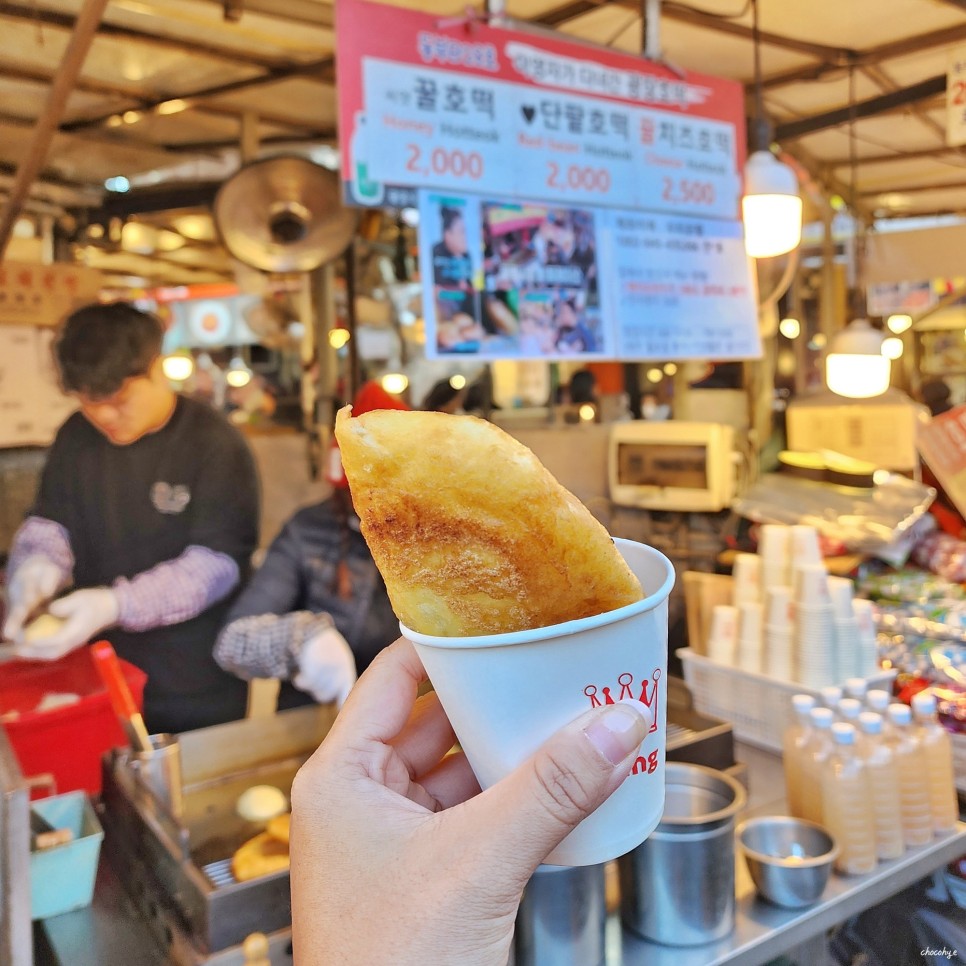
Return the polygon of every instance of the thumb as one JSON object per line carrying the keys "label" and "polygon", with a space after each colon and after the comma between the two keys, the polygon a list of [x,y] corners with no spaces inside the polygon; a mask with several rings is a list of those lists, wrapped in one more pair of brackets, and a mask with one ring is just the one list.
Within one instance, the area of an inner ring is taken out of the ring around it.
{"label": "thumb", "polygon": [[611,705],[589,711],[556,733],[531,757],[501,781],[467,804],[477,812],[478,827],[501,828],[500,861],[518,869],[524,881],[554,848],[585,818],[597,808],[620,786],[631,770],[634,756],[645,739],[651,724],[650,715],[645,706],[636,702]]}
{"label": "thumb", "polygon": [[48,612],[55,617],[63,619],[71,617],[75,612],[78,602],[76,599],[77,594],[71,594],[67,596],[60,598],[51,602],[47,608]]}

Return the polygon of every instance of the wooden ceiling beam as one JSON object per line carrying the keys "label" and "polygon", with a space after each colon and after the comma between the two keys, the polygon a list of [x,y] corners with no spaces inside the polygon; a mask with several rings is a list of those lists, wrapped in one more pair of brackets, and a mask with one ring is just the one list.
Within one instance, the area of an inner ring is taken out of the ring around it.
{"label": "wooden ceiling beam", "polygon": [[966,23],[909,37],[865,50],[850,51],[850,56],[840,60],[830,60],[800,67],[762,79],[764,90],[773,89],[802,81],[816,80],[835,72],[846,72],[851,63],[857,67],[880,64],[889,59],[949,45],[961,41],[966,41]]}
{"label": "wooden ceiling beam", "polygon": [[893,109],[906,107],[927,99],[945,91],[946,75],[942,74],[924,80],[900,90],[881,95],[812,116],[776,125],[775,139],[780,142],[797,138],[849,122],[882,114]]}
{"label": "wooden ceiling beam", "polygon": [[[130,27],[124,27],[105,21],[100,24],[97,37],[108,38],[145,43],[159,49],[170,50],[227,62],[234,66],[255,66],[265,70],[277,69],[292,66],[292,58],[269,58],[241,52],[234,48],[198,40],[197,35],[173,38]],[[0,0],[0,18],[26,22],[69,31],[74,26],[74,16],[29,5]]]}
{"label": "wooden ceiling beam", "polygon": [[927,193],[937,191],[962,190],[966,189],[966,181],[957,181],[935,184],[920,184],[904,186],[898,185],[872,190],[860,190],[859,195],[866,198],[892,194],[902,195]]}
{"label": "wooden ceiling beam", "polygon": [[[139,100],[139,110],[150,110],[172,99],[183,99],[193,106],[210,98],[237,93],[268,84],[297,77],[307,77],[322,83],[334,83],[334,58],[326,57],[308,64],[268,71],[257,77],[234,81],[192,91],[183,91],[162,97],[150,96]],[[101,125],[113,116],[115,112],[63,125],[62,129],[68,132]],[[260,119],[283,126],[297,127],[293,120],[272,120],[266,115],[259,112]],[[201,105],[203,110],[213,110],[212,105]],[[240,110],[232,116],[240,116],[246,112]]]}
{"label": "wooden ceiling beam", "polygon": [[[898,151],[891,153],[876,155],[863,155],[858,157],[857,162],[860,167],[880,164],[927,159],[937,159],[945,155],[962,155],[963,148],[945,146],[908,151]],[[830,168],[840,168],[850,165],[850,157],[839,157],[822,162]]]}
{"label": "wooden ceiling beam", "polygon": [[6,203],[0,215],[0,262],[10,239],[13,227],[35,180],[40,173],[52,139],[56,132],[69,96],[93,41],[108,0],[86,0],[79,12],[59,69],[50,88],[44,109],[33,130],[31,139],[17,169]]}

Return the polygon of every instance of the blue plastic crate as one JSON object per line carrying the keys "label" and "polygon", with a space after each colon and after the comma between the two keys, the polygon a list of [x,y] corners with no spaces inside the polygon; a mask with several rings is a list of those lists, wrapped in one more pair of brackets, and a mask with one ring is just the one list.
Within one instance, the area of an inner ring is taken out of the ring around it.
{"label": "blue plastic crate", "polygon": [[80,790],[32,802],[30,807],[54,827],[70,829],[74,837],[73,841],[47,850],[32,852],[30,858],[30,874],[32,919],[43,919],[89,905],[92,900],[100,849],[104,833],[87,795]]}

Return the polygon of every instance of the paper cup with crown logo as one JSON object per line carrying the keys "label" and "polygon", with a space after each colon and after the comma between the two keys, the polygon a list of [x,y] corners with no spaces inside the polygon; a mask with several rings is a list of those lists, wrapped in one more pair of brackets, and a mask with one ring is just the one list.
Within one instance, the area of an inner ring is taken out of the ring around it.
{"label": "paper cup with crown logo", "polygon": [[627,540],[615,539],[616,546],[643,586],[643,600],[604,614],[542,628],[512,633],[472,637],[441,637],[419,634],[401,625],[402,634],[414,644],[482,788],[490,787],[532,755],[549,736],[590,708],[629,698],[642,701],[652,712],[653,726],[638,752],[632,774],[600,808],[581,823],[545,860],[547,864],[577,866],[603,863],[638,846],[659,823],[664,809],[668,600],[675,576],[668,558],[653,548]]}

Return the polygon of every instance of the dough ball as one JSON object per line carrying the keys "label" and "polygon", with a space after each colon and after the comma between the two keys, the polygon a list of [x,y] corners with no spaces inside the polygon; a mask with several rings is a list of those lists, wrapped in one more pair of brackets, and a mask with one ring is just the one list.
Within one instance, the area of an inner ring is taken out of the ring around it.
{"label": "dough ball", "polygon": [[257,785],[249,788],[240,796],[236,804],[236,812],[246,821],[264,823],[288,811],[288,801],[284,793],[274,786],[266,785]]}

